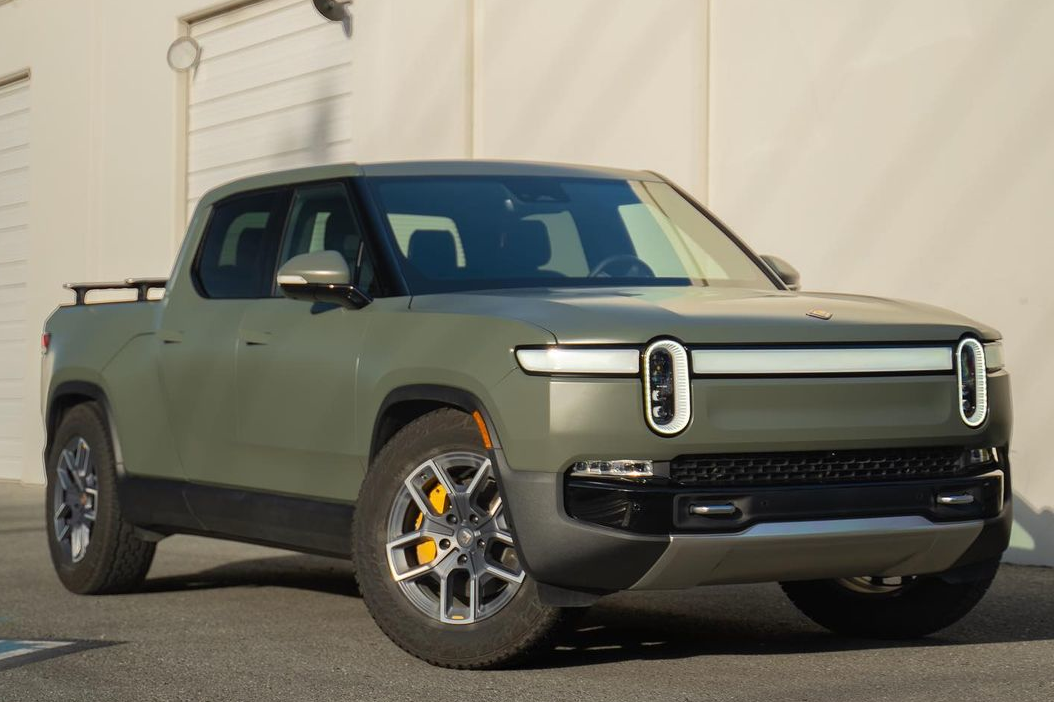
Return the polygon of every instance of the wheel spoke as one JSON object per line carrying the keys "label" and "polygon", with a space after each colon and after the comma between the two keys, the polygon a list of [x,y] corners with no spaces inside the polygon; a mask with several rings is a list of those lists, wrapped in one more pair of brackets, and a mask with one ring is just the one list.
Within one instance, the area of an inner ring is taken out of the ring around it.
{"label": "wheel spoke", "polygon": [[479,489],[486,479],[491,473],[491,462],[488,458],[473,476],[471,481],[465,491],[471,501],[475,501]]}
{"label": "wheel spoke", "polygon": [[85,554],[89,541],[89,533],[87,524],[77,524],[72,528],[71,537],[71,554],[74,562],[81,560]]}
{"label": "wheel spoke", "polygon": [[479,586],[479,574],[472,572],[469,579],[469,600],[467,608],[469,613],[467,617],[467,622],[474,622],[477,616],[479,609],[479,595],[480,591]]}
{"label": "wheel spoke", "polygon": [[485,566],[485,572],[499,579],[512,583],[521,583],[525,576],[524,571],[521,569],[517,572],[512,571],[503,565],[494,563],[488,560]]}
{"label": "wheel spoke", "polygon": [[86,477],[88,474],[90,455],[90,448],[85,440],[80,439],[77,444],[74,460],[75,469],[80,476]]}
{"label": "wheel spoke", "polygon": [[[389,541],[386,546],[388,560],[391,573],[396,582],[418,578],[430,572],[449,555],[453,549],[453,545],[449,543],[445,549],[440,543],[448,536],[429,528],[423,528],[404,534]],[[429,539],[434,542],[436,550],[436,556],[427,563],[412,565],[406,562],[405,551]]]}
{"label": "wheel spoke", "polygon": [[449,612],[452,595],[449,582],[450,574],[448,571],[440,575],[440,587],[438,601],[440,620],[446,623],[450,623],[453,621],[450,616]]}
{"label": "wheel spoke", "polygon": [[508,546],[513,547],[515,546],[515,544],[511,534],[503,531],[496,531],[490,535],[493,539],[501,542]]}
{"label": "wheel spoke", "polygon": [[67,523],[63,523],[60,530],[56,534],[56,539],[60,542],[64,541],[70,533],[70,525]]}
{"label": "wheel spoke", "polygon": [[430,461],[433,472],[441,485],[451,498],[452,506],[454,501],[453,496],[459,492],[446,469],[434,461]]}
{"label": "wheel spoke", "polygon": [[[75,483],[67,466],[62,465],[68,452],[63,450],[59,463],[56,467],[56,471],[60,486],[65,491],[69,491],[74,488]],[[68,464],[68,461],[64,461]]]}
{"label": "wheel spoke", "polygon": [[[59,470],[63,471],[67,474],[67,478],[72,480],[77,490],[83,491],[84,487],[81,477],[77,470],[75,457],[73,452],[68,449],[63,449],[60,459],[60,466]],[[61,464],[65,464],[64,468]]]}
{"label": "wheel spoke", "polygon": [[[440,574],[440,590],[438,599],[440,620],[445,623],[456,624],[469,624],[475,622],[478,598],[478,584],[477,579],[471,572],[464,569],[449,568]],[[457,601],[455,592],[450,582],[454,573],[462,573],[468,575],[468,605],[463,605]]]}

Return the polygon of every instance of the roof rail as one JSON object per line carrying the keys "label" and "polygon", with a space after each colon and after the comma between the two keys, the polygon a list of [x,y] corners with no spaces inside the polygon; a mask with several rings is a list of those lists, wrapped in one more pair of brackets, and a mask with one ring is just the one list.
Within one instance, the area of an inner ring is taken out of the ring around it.
{"label": "roof rail", "polygon": [[94,290],[104,290],[133,289],[137,291],[137,301],[148,301],[148,292],[153,289],[162,289],[166,288],[168,280],[164,278],[129,278],[121,282],[70,283],[65,283],[63,287],[74,292],[75,296],[75,305],[84,305],[87,293]]}

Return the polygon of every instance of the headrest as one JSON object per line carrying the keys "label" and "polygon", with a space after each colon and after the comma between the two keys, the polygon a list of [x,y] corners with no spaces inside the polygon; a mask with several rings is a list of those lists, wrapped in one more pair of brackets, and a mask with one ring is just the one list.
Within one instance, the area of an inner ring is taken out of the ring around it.
{"label": "headrest", "polygon": [[457,270],[457,258],[455,242],[452,233],[446,230],[419,229],[414,231],[410,238],[407,257],[409,262],[423,274],[430,278],[450,277]]}
{"label": "headrest", "polygon": [[520,270],[536,270],[550,261],[552,254],[548,230],[544,223],[536,220],[519,220],[509,227],[502,244],[503,257],[510,266]]}
{"label": "headrest", "polygon": [[338,206],[330,214],[326,221],[324,237],[324,246],[326,250],[332,250],[340,252],[348,261],[353,261],[357,252],[350,249],[357,244],[352,217],[346,207]]}
{"label": "headrest", "polygon": [[239,233],[238,238],[234,265],[238,267],[254,267],[257,263],[260,254],[264,236],[265,228],[245,228]]}

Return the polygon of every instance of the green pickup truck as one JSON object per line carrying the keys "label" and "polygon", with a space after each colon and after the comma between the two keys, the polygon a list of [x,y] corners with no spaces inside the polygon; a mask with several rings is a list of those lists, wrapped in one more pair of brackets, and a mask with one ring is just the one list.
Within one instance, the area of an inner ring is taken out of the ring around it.
{"label": "green pickup truck", "polygon": [[[239,540],[352,559],[366,605],[379,626],[403,649],[438,666],[477,668],[510,665],[549,645],[563,624],[603,595],[624,590],[683,589],[705,584],[779,581],[794,604],[817,623],[845,635],[893,638],[927,635],[960,619],[982,598],[1009,540],[1011,395],[997,330],[945,310],[910,302],[799,290],[798,273],[780,258],[758,256],[676,185],[655,173],[536,163],[450,161],[316,167],[247,178],[209,192],[198,206],[170,278],[68,285],[76,299],[50,316],[42,338],[49,546],[58,576],[69,590],[87,595],[131,591],[143,582],[159,540],[177,532]],[[127,288],[128,302],[92,303],[107,288]]]}

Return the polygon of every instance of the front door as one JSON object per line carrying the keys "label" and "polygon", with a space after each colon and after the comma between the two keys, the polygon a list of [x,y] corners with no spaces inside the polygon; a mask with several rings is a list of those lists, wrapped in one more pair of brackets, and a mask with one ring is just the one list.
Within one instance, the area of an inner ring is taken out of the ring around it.
{"label": "front door", "polygon": [[[365,470],[364,459],[354,455],[356,431],[370,431],[372,427],[360,425],[354,415],[354,396],[357,361],[371,316],[369,307],[359,310],[287,299],[279,294],[250,303],[241,320],[237,343],[236,434],[238,443],[237,480],[248,488],[343,501],[354,499]],[[336,250],[346,258],[351,271],[362,271],[360,261],[364,258],[362,228],[349,199],[345,183],[335,182],[300,186],[294,195],[279,255],[279,265],[296,255],[322,250]]]}

